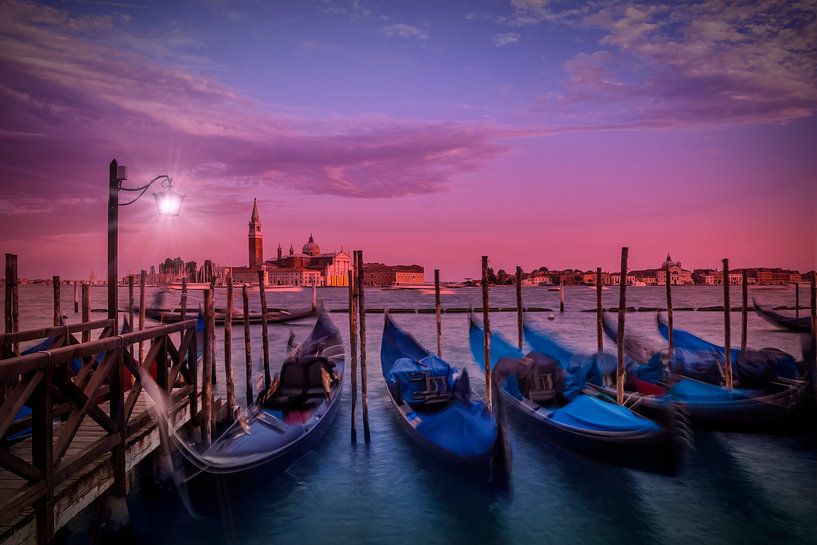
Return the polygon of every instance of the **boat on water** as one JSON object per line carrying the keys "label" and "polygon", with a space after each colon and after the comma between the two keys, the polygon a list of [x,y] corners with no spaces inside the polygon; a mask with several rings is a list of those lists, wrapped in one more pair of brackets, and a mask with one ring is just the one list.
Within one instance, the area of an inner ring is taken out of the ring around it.
{"label": "boat on water", "polygon": [[[587,365],[563,365],[556,359],[544,353],[534,351],[526,355],[510,344],[500,335],[493,333],[491,337],[491,358],[492,374],[510,411],[514,412],[528,425],[532,425],[550,441],[559,446],[599,460],[635,469],[670,475],[678,474],[685,463],[691,442],[690,435],[684,416],[670,403],[665,403],[652,419],[631,408],[619,405],[607,394],[586,388]],[[471,317],[469,339],[472,353],[477,362],[484,366],[484,330]]]}
{"label": "boat on water", "polygon": [[325,310],[320,310],[316,323],[309,336],[290,351],[269,388],[261,393],[254,404],[249,407],[203,452],[197,452],[193,446],[183,441],[182,451],[190,463],[200,471],[212,474],[240,474],[259,467],[276,472],[282,471],[301,456],[316,446],[337,416],[345,372],[344,345],[340,333]]}
{"label": "boat on water", "polygon": [[[623,346],[627,359],[627,381],[624,386],[631,404],[637,404],[646,411],[659,410],[667,400],[682,405],[695,426],[723,430],[756,431],[768,429],[769,425],[783,420],[795,410],[803,399],[806,383],[801,380],[793,380],[776,376],[770,377],[764,366],[747,365],[743,376],[747,383],[730,389],[725,386],[722,379],[723,351],[696,351],[676,345],[671,355],[668,350],[655,350],[635,335],[625,334]],[[544,331],[526,331],[526,337],[532,345],[544,339],[548,342],[554,342]],[[615,341],[618,331],[606,314],[603,327],[608,336]],[[608,394],[614,391],[607,381],[594,381],[593,387]],[[684,339],[682,335],[673,339]]]}
{"label": "boat on water", "polygon": [[811,320],[809,316],[798,317],[785,315],[763,306],[759,304],[753,298],[753,303],[756,313],[770,323],[778,327],[792,332],[803,333],[807,333],[811,331]]}
{"label": "boat on water", "polygon": [[458,470],[497,484],[506,483],[509,475],[511,455],[505,428],[501,402],[495,402],[493,413],[481,400],[473,399],[467,372],[459,373],[445,361],[431,353],[411,336],[396,325],[386,313],[381,348],[381,367],[391,402],[400,423],[411,439],[424,450],[432,453]]}

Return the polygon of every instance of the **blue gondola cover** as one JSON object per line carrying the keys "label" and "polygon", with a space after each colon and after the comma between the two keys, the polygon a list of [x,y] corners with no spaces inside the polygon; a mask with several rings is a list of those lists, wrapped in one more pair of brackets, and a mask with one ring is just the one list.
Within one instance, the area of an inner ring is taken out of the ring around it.
{"label": "blue gondola cover", "polygon": [[634,413],[627,408],[586,395],[579,395],[569,404],[559,409],[554,410],[551,415],[551,419],[562,424],[576,428],[608,432],[619,432],[623,431],[651,433],[661,430],[660,426],[653,421],[642,417]]}

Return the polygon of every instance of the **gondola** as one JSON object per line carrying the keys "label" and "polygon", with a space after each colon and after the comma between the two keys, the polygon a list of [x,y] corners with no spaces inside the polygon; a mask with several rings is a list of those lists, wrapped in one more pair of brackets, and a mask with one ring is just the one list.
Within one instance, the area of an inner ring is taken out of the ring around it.
{"label": "gondola", "polygon": [[[679,473],[685,462],[690,446],[690,435],[683,416],[672,404],[665,404],[654,420],[616,403],[606,394],[588,389],[584,385],[587,369],[582,365],[563,366],[554,358],[537,351],[525,355],[499,335],[491,334],[491,358],[492,374],[507,405],[529,426],[533,426],[554,444],[602,461],[641,470],[670,475]],[[483,329],[471,317],[469,335],[472,353],[477,362],[484,366]]]}
{"label": "gondola", "polygon": [[756,313],[770,323],[778,327],[792,332],[803,333],[807,333],[811,331],[811,321],[809,316],[800,317],[788,316],[779,313],[769,308],[766,308],[757,303],[753,298],[753,303]]}
{"label": "gondola", "polygon": [[[791,355],[776,348],[766,347],[759,350],[748,348],[744,351],[739,348],[730,348],[730,361],[733,367],[733,372],[744,387],[763,387],[779,378],[786,379],[795,379],[804,374],[802,370],[798,370],[796,359]],[[724,347],[709,342],[687,331],[673,327],[673,343],[675,347],[695,353],[713,355],[723,367]],[[662,313],[657,313],[657,321],[659,332],[666,340],[669,336],[669,326]]]}
{"label": "gondola", "polygon": [[[291,312],[286,310],[268,310],[267,315],[267,324],[280,323],[287,323],[316,316],[318,312],[317,307],[304,310]],[[158,308],[146,308],[145,311],[146,318],[162,323],[167,324],[176,323],[181,321],[181,311]],[[249,324],[259,324],[263,322],[262,314],[259,312],[249,314]],[[226,321],[226,317],[225,313],[216,311],[214,315],[215,324],[222,324]],[[234,312],[232,318],[232,324],[242,324],[244,320],[243,314]],[[189,319],[197,318],[199,314],[195,311],[187,311],[185,318]],[[137,307],[134,312],[139,312]]]}
{"label": "gondola", "polygon": [[204,451],[199,453],[186,443],[182,444],[182,452],[197,470],[211,474],[245,474],[249,470],[263,466],[265,471],[280,472],[302,455],[314,447],[331,425],[338,412],[344,376],[344,347],[342,337],[325,310],[321,309],[316,323],[308,338],[291,350],[270,387],[259,395],[258,399]]}
{"label": "gondola", "polygon": [[[622,344],[628,358],[626,390],[631,403],[637,404],[646,411],[658,410],[668,400],[674,401],[683,407],[696,427],[721,430],[760,431],[780,422],[793,413],[803,398],[806,385],[804,381],[779,378],[767,382],[764,388],[727,388],[719,381],[712,383],[699,378],[714,373],[719,378],[723,364],[723,351],[698,353],[685,348],[674,348],[671,358],[667,350],[650,349],[647,343],[632,334],[626,334]],[[616,328],[605,314],[604,325],[605,332],[613,340],[617,339]],[[613,392],[609,386],[595,384],[594,388],[607,393]],[[530,331],[529,342],[537,335],[546,337],[546,333]]]}
{"label": "gondola", "polygon": [[507,484],[510,467],[510,449],[504,427],[501,402],[496,402],[492,413],[482,401],[472,399],[467,371],[463,370],[461,375],[445,361],[432,354],[410,335],[398,327],[387,313],[385,317],[381,349],[381,366],[388,393],[401,425],[411,439],[424,450],[431,452],[457,470],[496,484]]}

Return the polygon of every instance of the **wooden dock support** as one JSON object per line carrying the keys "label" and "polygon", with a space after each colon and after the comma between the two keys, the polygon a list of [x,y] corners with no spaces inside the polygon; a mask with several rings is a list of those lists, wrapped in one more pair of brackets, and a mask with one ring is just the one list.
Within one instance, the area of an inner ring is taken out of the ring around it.
{"label": "wooden dock support", "polygon": [[521,267],[517,265],[515,278],[516,298],[517,326],[518,326],[518,347],[521,352],[523,350],[524,340],[524,309],[522,299],[522,280],[523,272]]}
{"label": "wooden dock support", "polygon": [[[352,387],[351,410],[351,442],[356,444],[357,434],[356,425],[357,403],[358,388],[357,351],[358,328],[357,317],[357,292],[356,288],[357,276],[356,278],[357,264],[355,261],[352,269],[349,270],[349,299],[348,308],[350,351],[351,389]],[[356,253],[354,257],[356,261]]]}
{"label": "wooden dock support", "polygon": [[[17,316],[13,309],[16,298],[17,274],[17,256],[6,252],[5,256],[4,311],[5,322],[4,333],[12,333],[17,331],[15,325],[17,321]],[[17,343],[15,342],[13,348],[17,355]]]}
{"label": "wooden dock support", "polygon": [[627,269],[628,254],[628,247],[622,247],[621,252],[620,286],[618,314],[617,351],[616,386],[616,399],[618,404],[622,404],[624,395],[625,370],[624,357],[624,338],[625,332]]}
{"label": "wooden dock support", "polygon": [[53,326],[59,326],[62,320],[61,303],[61,282],[59,276],[52,276],[53,300]]}
{"label": "wooden dock support", "polygon": [[[84,324],[90,321],[90,284],[87,282],[83,282],[81,286],[82,304],[82,310],[81,319]],[[90,341],[90,331],[84,330],[82,333],[82,342],[85,343]]]}
{"label": "wooden dock support", "polygon": [[483,255],[481,259],[482,271],[482,296],[484,340],[485,390],[485,402],[489,410],[492,410],[491,367],[491,359],[490,354],[491,336],[489,312],[489,290],[488,257]]}
{"label": "wooden dock support", "polygon": [[744,268],[742,272],[742,296],[741,319],[741,353],[745,356],[747,347],[748,327],[748,274],[746,269]]}
{"label": "wooden dock support", "polygon": [[78,284],[76,280],[72,281],[73,287],[73,294],[74,314],[79,313],[79,288]]}
{"label": "wooden dock support", "polygon": [[258,273],[259,283],[259,290],[261,306],[262,324],[262,347],[263,355],[264,377],[264,386],[265,390],[269,388],[271,384],[271,378],[269,352],[269,337],[267,313],[267,307],[265,293],[264,277],[263,270],[259,269]]}
{"label": "wooden dock support", "polygon": [[226,400],[227,406],[231,416],[233,415],[236,405],[235,396],[235,390],[233,378],[232,361],[232,330],[233,308],[233,281],[231,272],[227,273],[227,283],[224,330],[224,362],[225,370]]}
{"label": "wooden dock support", "polygon": [[728,259],[723,258],[723,275],[722,279],[723,287],[724,328],[724,365],[726,388],[733,389],[733,377],[731,361],[731,317],[730,294],[729,269]]}
{"label": "wooden dock support", "polygon": [[358,298],[359,328],[360,361],[361,387],[361,399],[364,433],[364,439],[366,443],[370,443],[370,430],[368,416],[367,381],[366,325],[365,312],[365,293],[364,284],[365,284],[363,251],[359,250],[355,252],[357,257],[355,268],[358,278],[357,284]]}
{"label": "wooden dock support", "polygon": [[674,326],[673,315],[672,292],[670,268],[669,264],[665,267],[667,311],[668,331],[668,355],[669,361],[672,361],[674,350]]}
{"label": "wooden dock support", "polygon": [[212,290],[208,289],[204,291],[204,309],[205,327],[203,343],[202,390],[202,410],[201,425],[202,443],[206,448],[211,444],[213,428],[213,391],[211,377],[214,363],[213,358],[214,334],[215,329],[214,322],[214,296]]}
{"label": "wooden dock support", "polygon": [[600,354],[604,349],[603,338],[604,337],[603,330],[603,313],[604,311],[602,297],[602,271],[601,267],[597,267],[596,272],[596,306],[597,328],[597,350]]}
{"label": "wooden dock support", "polygon": [[[146,271],[141,269],[140,274],[139,297],[139,325],[138,330],[142,331],[144,330],[146,314]],[[144,346],[143,342],[139,342],[138,351],[139,356],[138,360],[141,365],[144,360]]]}
{"label": "wooden dock support", "polygon": [[440,277],[440,273],[439,269],[435,269],[434,273],[435,291],[435,308],[436,324],[437,346],[437,351],[438,357],[443,358],[442,347],[442,332],[441,309]]}
{"label": "wooden dock support", "polygon": [[560,280],[560,287],[559,291],[560,295],[560,311],[562,314],[565,310],[565,284],[563,280]]}
{"label": "wooden dock support", "polygon": [[243,317],[244,340],[245,356],[245,374],[246,396],[246,405],[250,406],[254,400],[252,380],[252,355],[250,330],[249,311],[249,302],[248,287],[245,283],[242,287]]}

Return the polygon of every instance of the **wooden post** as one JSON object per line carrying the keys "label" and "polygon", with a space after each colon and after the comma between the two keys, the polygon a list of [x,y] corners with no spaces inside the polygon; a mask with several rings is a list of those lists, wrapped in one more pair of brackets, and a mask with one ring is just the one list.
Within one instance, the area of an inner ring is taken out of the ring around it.
{"label": "wooden post", "polygon": [[50,543],[54,529],[54,502],[53,498],[54,488],[53,478],[54,464],[53,454],[54,449],[52,384],[53,378],[53,368],[50,359],[43,370],[43,376],[32,393],[32,465],[42,473],[42,479],[45,486],[44,495],[33,505],[36,517],[37,542],[41,544]]}
{"label": "wooden post", "polygon": [[670,265],[665,266],[667,309],[668,331],[668,354],[670,363],[672,360],[674,349],[674,330],[672,296]]}
{"label": "wooden post", "polygon": [[812,355],[811,369],[814,379],[815,387],[817,390],[817,285],[816,281],[817,277],[817,270],[812,270],[810,286],[810,301],[811,323],[811,357]]}
{"label": "wooden post", "polygon": [[359,329],[360,363],[361,385],[361,399],[364,433],[364,439],[366,443],[370,442],[370,432],[368,416],[367,387],[367,364],[366,341],[365,300],[364,280],[363,250],[356,251],[357,261],[356,269],[358,277],[357,285],[358,297]]}
{"label": "wooden post", "polygon": [[79,313],[79,287],[76,280],[74,280],[73,283],[73,287],[74,309],[74,314]]}
{"label": "wooden post", "polygon": [[266,302],[263,269],[258,270],[260,300],[261,302],[262,326],[262,342],[265,390],[269,388],[271,384],[271,379],[269,353],[268,323],[267,320],[267,307]]}
{"label": "wooden post", "polygon": [[253,395],[252,374],[252,358],[249,315],[249,304],[248,287],[245,283],[242,287],[243,313],[244,338],[245,354],[245,370],[246,400],[247,406],[252,405],[254,397]]}
{"label": "wooden post", "polygon": [[746,269],[744,268],[742,272],[742,302],[741,331],[741,351],[744,356],[747,348],[748,324],[748,274]]}
{"label": "wooden post", "polygon": [[624,361],[624,340],[625,328],[627,271],[628,251],[628,247],[622,247],[621,252],[620,291],[618,315],[617,354],[616,385],[616,397],[617,403],[622,404],[624,395],[625,368]]}
{"label": "wooden post", "polygon": [[[19,331],[18,318],[19,320],[17,297],[18,299],[17,255],[8,253],[7,252],[5,264],[5,282],[4,286],[5,292],[5,333],[11,333]],[[11,347],[15,355],[19,355],[19,344],[15,341]]]}
{"label": "wooden post", "polygon": [[[145,305],[146,305],[145,293],[146,289],[146,271],[141,269],[140,274],[139,299],[139,331],[143,331],[144,329],[146,313]],[[138,360],[141,365],[143,363],[144,353],[144,346],[142,341],[139,342],[138,352],[139,356]]]}
{"label": "wooden post", "polygon": [[602,271],[601,267],[597,267],[596,272],[596,299],[597,307],[596,311],[597,317],[597,348],[598,352],[602,352],[604,348],[603,339],[603,312],[602,289]]}
{"label": "wooden post", "polygon": [[730,296],[729,273],[729,268],[728,259],[723,258],[723,282],[724,328],[724,354],[725,376],[726,387],[731,390],[733,386],[733,381],[731,359],[731,317]]}
{"label": "wooden post", "polygon": [[236,405],[235,400],[235,393],[232,368],[232,330],[233,308],[233,285],[232,274],[228,272],[227,281],[227,285],[224,330],[224,355],[227,405],[231,415]]}
{"label": "wooden post", "polygon": [[[81,286],[82,296],[82,322],[86,323],[90,321],[90,284],[87,282],[83,282]],[[82,342],[90,342],[90,331],[86,330],[82,332]]]}
{"label": "wooden post", "polygon": [[440,273],[439,269],[435,269],[434,273],[435,291],[435,307],[436,323],[437,347],[438,357],[442,358],[442,334],[441,311],[440,277]]}
{"label": "wooden post", "polygon": [[794,284],[795,292],[795,314],[798,319],[800,315],[800,300],[799,287],[799,283],[795,282]]}
{"label": "wooden post", "polygon": [[186,318],[187,304],[188,293],[187,282],[187,278],[183,276],[182,283],[181,300],[180,304],[181,306],[180,311],[181,319],[183,322]]}
{"label": "wooden post", "polygon": [[565,284],[563,280],[560,280],[560,311],[562,314],[565,310]]}
{"label": "wooden post", "polygon": [[60,324],[62,315],[61,310],[61,295],[60,291],[61,287],[60,278],[59,276],[52,276],[53,300],[53,326],[59,326]]}
{"label": "wooden post", "polygon": [[118,321],[118,213],[119,206],[118,195],[121,180],[117,162],[114,158],[109,165],[109,189],[107,235],[107,303],[108,319],[114,320],[113,334],[118,334],[119,330]]}
{"label": "wooden post", "polygon": [[[210,289],[213,295],[213,303],[214,307],[213,316],[213,341],[211,345],[212,357],[213,364],[211,370],[211,381],[213,385],[217,385],[217,362],[216,353],[215,330],[215,296],[216,292],[215,287],[215,278],[211,278],[209,282]],[[202,266],[202,279],[204,279],[204,269]],[[215,413],[214,415],[214,423],[215,421]]]}
{"label": "wooden post", "polygon": [[356,443],[356,412],[358,388],[357,377],[357,341],[358,337],[356,275],[357,265],[356,260],[353,267],[348,273],[349,281],[349,304],[348,302],[349,319],[350,357],[352,398],[351,401],[351,439],[352,443]]}
{"label": "wooden post", "polygon": [[491,334],[489,316],[488,257],[482,255],[482,300],[483,312],[485,375],[485,398],[487,409],[492,410],[491,369],[491,361],[490,354]]}
{"label": "wooden post", "polygon": [[211,379],[213,364],[213,353],[212,351],[214,339],[212,333],[214,333],[214,307],[212,290],[208,289],[204,291],[205,306],[204,304],[205,326],[203,348],[202,391],[202,418],[201,422],[202,442],[205,447],[209,446],[212,438],[213,402],[212,383]]}
{"label": "wooden post", "polygon": [[519,266],[516,267],[516,297],[518,336],[518,347],[521,352],[523,350],[524,338],[523,330],[524,328],[524,320],[522,300],[522,268]]}
{"label": "wooden post", "polygon": [[[134,317],[134,279],[133,275],[128,275],[128,322],[132,332],[135,326]],[[130,345],[130,353],[133,357],[133,345]]]}

